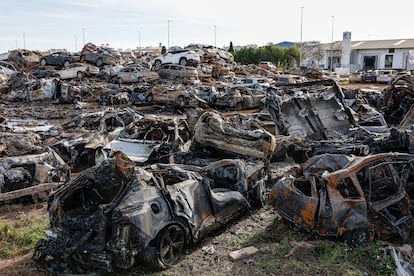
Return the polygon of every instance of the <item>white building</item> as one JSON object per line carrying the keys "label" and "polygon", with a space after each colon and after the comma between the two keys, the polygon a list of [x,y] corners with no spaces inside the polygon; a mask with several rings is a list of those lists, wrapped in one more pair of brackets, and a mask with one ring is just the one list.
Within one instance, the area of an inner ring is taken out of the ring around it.
{"label": "white building", "polygon": [[351,32],[344,32],[344,40],[332,43],[322,44],[325,53],[322,61],[320,62],[325,69],[331,69],[331,61],[333,64],[333,68],[337,71],[344,72],[343,68],[348,68],[348,71],[352,72],[359,69],[389,69],[414,70],[414,39],[373,40],[361,41],[351,41]]}

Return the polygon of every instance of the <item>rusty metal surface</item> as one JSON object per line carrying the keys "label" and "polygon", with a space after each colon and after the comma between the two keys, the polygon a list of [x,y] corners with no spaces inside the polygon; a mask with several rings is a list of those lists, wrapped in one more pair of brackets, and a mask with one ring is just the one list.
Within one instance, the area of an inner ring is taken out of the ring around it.
{"label": "rusty metal surface", "polygon": [[327,154],[313,157],[302,165],[302,173],[298,175],[285,177],[274,185],[269,196],[269,201],[284,217],[309,231],[316,232],[323,236],[346,236],[353,231],[360,229],[368,229],[382,238],[398,235],[402,240],[407,240],[412,229],[411,222],[412,217],[409,198],[414,179],[411,162],[414,155],[386,153],[362,157],[355,157]]}

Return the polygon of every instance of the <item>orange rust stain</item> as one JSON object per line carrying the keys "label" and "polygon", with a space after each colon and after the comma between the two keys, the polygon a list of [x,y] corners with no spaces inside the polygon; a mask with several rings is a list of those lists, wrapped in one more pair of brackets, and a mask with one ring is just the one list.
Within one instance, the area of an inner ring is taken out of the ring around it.
{"label": "orange rust stain", "polygon": [[312,228],[314,227],[314,215],[315,205],[309,202],[308,204],[307,202],[305,209],[300,211],[301,217],[302,217],[305,224]]}
{"label": "orange rust stain", "polygon": [[288,190],[287,188],[286,190],[282,192],[282,195],[286,197],[290,192],[289,188]]}

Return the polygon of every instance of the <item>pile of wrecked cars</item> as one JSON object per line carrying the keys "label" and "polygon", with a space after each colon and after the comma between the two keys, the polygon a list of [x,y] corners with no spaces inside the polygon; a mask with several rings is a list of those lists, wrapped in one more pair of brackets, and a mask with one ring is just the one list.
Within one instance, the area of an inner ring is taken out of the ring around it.
{"label": "pile of wrecked cars", "polygon": [[[200,115],[196,120],[194,131],[198,134],[192,138],[196,146],[190,150],[177,152],[166,159],[166,163],[151,163],[150,160],[160,161],[166,153],[161,147],[173,147],[178,151],[177,143],[184,145],[190,137],[184,137],[177,128],[171,135],[176,135],[171,141],[165,140],[161,132],[170,131],[162,125],[166,122],[152,120],[151,124],[143,122],[136,132],[131,124],[129,132],[121,134],[129,139],[119,139],[117,143],[103,149],[107,154],[93,167],[85,170],[77,177],[67,184],[56,190],[49,198],[48,206],[52,227],[46,231],[47,239],[41,240],[36,244],[34,258],[51,272],[56,273],[76,272],[83,273],[92,269],[111,271],[117,268],[128,269],[138,264],[144,264],[155,269],[165,269],[178,261],[185,246],[193,244],[253,207],[260,207],[266,204],[266,184],[269,179],[267,165],[270,157],[275,149],[275,138],[268,132],[259,128],[255,130],[242,130],[234,124],[225,121],[221,114],[214,111],[209,111]],[[139,133],[144,128],[149,141],[144,141]],[[203,132],[199,128],[207,122],[211,125]],[[144,149],[148,147],[158,147],[148,154]],[[229,145],[224,146],[218,142],[225,139]],[[215,129],[222,129],[222,133],[216,133]],[[216,152],[223,147],[226,151]],[[142,119],[148,122],[151,118]],[[161,131],[154,131],[153,127]]]}
{"label": "pile of wrecked cars", "polygon": [[[59,125],[38,131],[31,128],[17,129],[8,114],[0,113],[0,201],[5,202],[28,195],[39,201],[51,190],[48,199],[50,225],[45,238],[37,241],[33,258],[49,272],[58,274],[85,273],[96,270],[113,271],[143,264],[154,269],[165,269],[178,262],[185,249],[247,211],[270,203],[282,217],[308,232],[322,236],[342,238],[354,245],[365,245],[375,238],[407,241],[411,236],[414,189],[414,106],[414,91],[412,78],[405,76],[396,79],[384,92],[342,89],[334,79],[283,83],[283,75],[260,67],[236,64],[231,54],[219,48],[198,44],[164,55],[136,57],[124,61],[114,49],[87,44],[78,58],[62,69],[38,63],[43,58],[39,53],[13,52],[9,61],[20,71],[12,75],[0,74],[0,103],[30,104],[29,112],[42,103],[47,107],[59,105],[50,115],[62,114]],[[270,168],[272,162],[284,162],[288,157],[297,163],[283,178],[276,180]],[[78,65],[93,68],[84,73],[76,69],[70,78],[66,78],[58,71],[72,69]],[[266,85],[235,85],[251,79],[259,80]],[[194,73],[190,77],[173,75],[183,68]]]}

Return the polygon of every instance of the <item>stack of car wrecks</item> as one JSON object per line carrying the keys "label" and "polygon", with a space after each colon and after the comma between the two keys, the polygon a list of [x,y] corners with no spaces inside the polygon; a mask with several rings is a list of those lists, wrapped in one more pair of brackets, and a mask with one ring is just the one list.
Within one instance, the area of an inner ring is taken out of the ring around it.
{"label": "stack of car wrecks", "polygon": [[[308,80],[300,83],[282,84],[283,74],[258,67],[235,64],[232,54],[212,46],[195,44],[155,57],[148,56],[123,58],[113,49],[88,43],[79,56],[60,53],[50,56],[24,50],[10,52],[8,63],[16,71],[9,73],[0,72],[0,203],[5,204],[29,197],[36,201],[47,198],[51,226],[46,232],[47,238],[37,241],[33,258],[51,273],[84,273],[95,270],[113,271],[118,268],[125,269],[141,264],[157,269],[165,269],[179,261],[184,249],[252,208],[259,208],[270,202],[282,217],[311,233],[341,238],[354,245],[365,245],[375,238],[408,240],[412,232],[414,187],[414,85],[411,76],[398,77],[383,91],[342,89],[335,80],[312,79],[323,74],[307,74]],[[284,162],[289,157],[297,163],[288,175],[276,181],[269,168],[271,162]]]}

